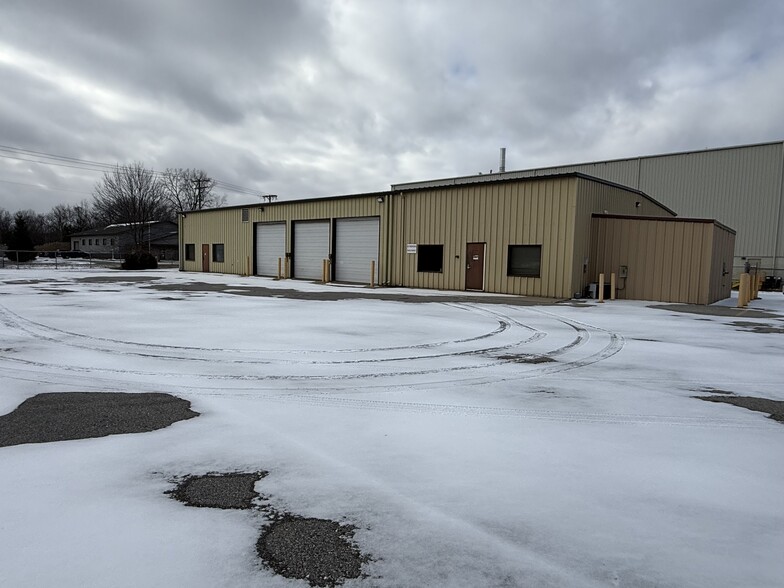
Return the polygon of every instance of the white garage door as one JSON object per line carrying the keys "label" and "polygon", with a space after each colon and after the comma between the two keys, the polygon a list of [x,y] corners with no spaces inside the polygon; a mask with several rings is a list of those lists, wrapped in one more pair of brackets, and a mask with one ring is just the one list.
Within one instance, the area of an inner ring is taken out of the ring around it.
{"label": "white garage door", "polygon": [[[267,276],[278,276],[278,259],[282,259],[282,264],[285,263],[286,243],[286,230],[285,223],[258,223],[256,227],[256,275]],[[285,271],[281,266],[281,272]]]}
{"label": "white garage door", "polygon": [[306,222],[294,222],[294,243],[293,247],[294,265],[294,278],[303,279],[322,280],[323,260],[329,257],[329,221],[314,221]]}
{"label": "white garage door", "polygon": [[335,277],[337,281],[361,283],[370,283],[371,261],[375,261],[375,282],[378,282],[379,219],[377,217],[368,218],[336,219]]}

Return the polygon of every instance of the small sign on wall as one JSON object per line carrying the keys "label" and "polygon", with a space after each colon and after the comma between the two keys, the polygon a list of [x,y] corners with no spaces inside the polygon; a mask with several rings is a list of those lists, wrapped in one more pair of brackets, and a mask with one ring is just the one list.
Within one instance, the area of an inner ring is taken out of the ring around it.
{"label": "small sign on wall", "polygon": [[409,254],[416,254],[417,252],[417,244],[407,244],[406,247],[406,253]]}

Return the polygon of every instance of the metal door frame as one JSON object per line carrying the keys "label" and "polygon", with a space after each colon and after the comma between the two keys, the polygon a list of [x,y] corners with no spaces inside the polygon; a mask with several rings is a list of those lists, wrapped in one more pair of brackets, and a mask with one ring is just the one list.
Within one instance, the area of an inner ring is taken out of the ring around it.
{"label": "metal door frame", "polygon": [[[485,242],[466,242],[466,258],[465,281],[465,285],[464,283],[465,290],[480,291],[485,291],[486,271],[486,251],[487,247]],[[473,245],[481,245],[482,251],[481,255],[482,271],[482,282],[480,288],[468,288],[468,273],[470,269],[471,259],[469,259],[469,253],[468,248]]]}

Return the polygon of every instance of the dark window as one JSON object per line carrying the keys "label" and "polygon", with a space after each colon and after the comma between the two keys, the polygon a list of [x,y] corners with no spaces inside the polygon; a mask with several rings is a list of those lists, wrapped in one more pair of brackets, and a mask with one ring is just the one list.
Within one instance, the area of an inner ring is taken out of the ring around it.
{"label": "dark window", "polygon": [[113,238],[111,238],[110,241],[111,246],[114,246],[115,244],[115,239]]}
{"label": "dark window", "polygon": [[241,211],[241,218],[242,222],[248,222],[249,220],[249,209],[247,208],[242,208]]}
{"label": "dark window", "polygon": [[105,238],[103,238],[102,244],[105,246],[107,243],[107,239]]}
{"label": "dark window", "polygon": [[443,272],[443,245],[418,245],[417,250],[417,272]]}
{"label": "dark window", "polygon": [[90,239],[88,241],[89,246],[90,245],[92,245],[92,241],[94,240]]}
{"label": "dark window", "polygon": [[85,245],[85,239],[80,240],[82,241],[82,245]]}
{"label": "dark window", "polygon": [[195,244],[185,244],[185,259],[189,261],[194,261],[195,259]]}
{"label": "dark window", "polygon": [[212,262],[224,262],[224,244],[212,244]]}
{"label": "dark window", "polygon": [[512,276],[535,277],[540,277],[541,255],[541,245],[509,245],[508,250],[508,258],[507,275]]}

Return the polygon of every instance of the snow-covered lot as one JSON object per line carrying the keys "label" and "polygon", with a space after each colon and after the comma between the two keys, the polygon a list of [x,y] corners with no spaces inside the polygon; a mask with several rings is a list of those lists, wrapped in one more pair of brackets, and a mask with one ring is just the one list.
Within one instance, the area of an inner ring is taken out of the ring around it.
{"label": "snow-covered lot", "polygon": [[[344,586],[570,586],[771,587],[784,585],[784,425],[758,412],[692,398],[724,392],[784,401],[784,295],[772,292],[750,306],[774,313],[765,319],[675,312],[635,302],[523,306],[485,303],[481,295],[443,302],[432,292],[412,292],[422,303],[371,299],[319,300],[320,293],[367,293],[362,289],[162,270],[134,273],[95,269],[0,269],[0,414],[9,413],[27,398],[43,392],[168,392],[190,401],[200,416],[154,432],[0,448],[0,587],[193,586],[307,586],[272,574],[256,557],[255,544],[266,521],[262,512],[189,508],[165,495],[175,477],[212,472],[270,472],[255,487],[278,511],[351,523],[360,549],[371,558],[364,566],[365,578],[347,581]],[[254,296],[253,286],[299,291],[299,295]]]}

